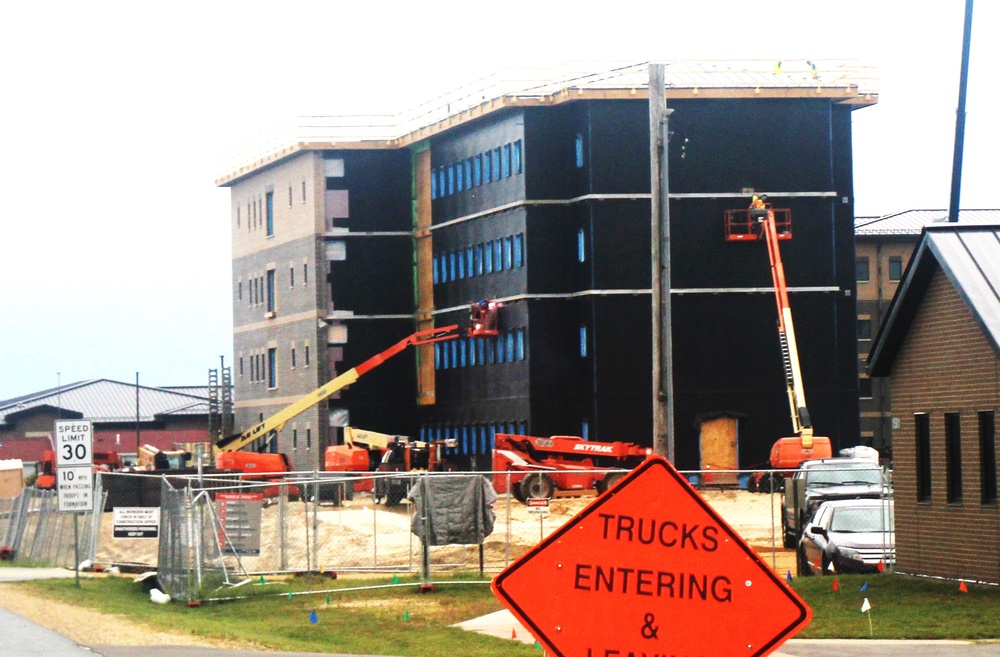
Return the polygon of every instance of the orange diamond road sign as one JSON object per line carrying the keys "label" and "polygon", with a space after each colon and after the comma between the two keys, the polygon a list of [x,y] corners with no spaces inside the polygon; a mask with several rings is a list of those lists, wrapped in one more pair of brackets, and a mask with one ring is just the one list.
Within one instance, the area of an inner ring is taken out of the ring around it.
{"label": "orange diamond road sign", "polygon": [[665,458],[652,457],[500,574],[493,582],[493,592],[551,655],[562,657],[722,657],[767,655],[810,622],[813,613],[799,597],[699,495]]}

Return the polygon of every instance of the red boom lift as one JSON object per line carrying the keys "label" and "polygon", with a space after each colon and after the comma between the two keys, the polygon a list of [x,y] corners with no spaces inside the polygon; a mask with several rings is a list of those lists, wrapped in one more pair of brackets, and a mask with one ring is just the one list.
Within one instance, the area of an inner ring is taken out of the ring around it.
{"label": "red boom lift", "polygon": [[[770,465],[777,469],[795,469],[805,460],[832,456],[830,438],[814,435],[803,386],[796,339],[778,241],[792,238],[790,209],[773,209],[768,202],[762,209],[727,210],[725,220],[727,242],[764,239],[768,248],[778,314],[778,332],[785,373],[786,385],[794,436],[779,438],[771,448]],[[758,473],[750,481],[751,488],[769,492],[781,486],[780,477],[765,479]]]}

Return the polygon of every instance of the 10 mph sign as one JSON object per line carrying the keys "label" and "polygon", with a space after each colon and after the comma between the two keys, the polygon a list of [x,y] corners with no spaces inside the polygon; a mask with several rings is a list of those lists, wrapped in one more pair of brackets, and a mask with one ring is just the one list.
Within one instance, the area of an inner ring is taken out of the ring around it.
{"label": "10 mph sign", "polygon": [[92,470],[93,456],[93,435],[91,422],[82,420],[56,421],[54,446],[56,451],[58,511],[93,511],[93,474]]}

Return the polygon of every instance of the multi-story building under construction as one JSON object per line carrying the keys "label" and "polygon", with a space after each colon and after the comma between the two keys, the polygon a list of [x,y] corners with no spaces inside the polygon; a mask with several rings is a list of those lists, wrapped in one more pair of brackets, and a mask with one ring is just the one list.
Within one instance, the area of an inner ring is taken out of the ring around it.
{"label": "multi-story building under construction", "polygon": [[[216,184],[232,189],[235,427],[243,430],[419,328],[469,322],[469,304],[486,298],[501,303],[496,336],[437,343],[397,356],[329,401],[317,405],[284,426],[275,444],[300,470],[320,467],[322,447],[342,440],[338,427],[349,426],[416,437],[457,439],[456,461],[487,470],[493,434],[503,431],[652,443],[651,220],[648,64],[559,74],[534,82],[488,79],[413,113],[370,123],[347,117],[312,117],[275,144],[249,144],[244,159],[235,159]],[[836,447],[857,444],[859,434],[851,122],[852,112],[877,102],[869,70],[852,61],[821,62],[675,62],[665,64],[669,118],[669,169],[676,462],[681,468],[751,466],[765,462],[772,441],[791,432],[767,250],[763,242],[726,240],[725,210],[745,208],[755,191],[790,215],[792,237],[781,242],[808,401],[817,435],[830,435]]]}

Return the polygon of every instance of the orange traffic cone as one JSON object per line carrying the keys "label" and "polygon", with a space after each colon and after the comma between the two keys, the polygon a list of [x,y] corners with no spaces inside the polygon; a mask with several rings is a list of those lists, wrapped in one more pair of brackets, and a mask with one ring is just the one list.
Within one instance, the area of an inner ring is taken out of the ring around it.
{"label": "orange traffic cone", "polygon": [[517,639],[516,630],[516,628],[512,628],[511,639]]}
{"label": "orange traffic cone", "polygon": [[960,582],[959,587],[959,591],[964,593],[968,593],[968,589],[964,580]]}
{"label": "orange traffic cone", "polygon": [[881,559],[878,563],[877,567],[877,571],[881,573],[885,571],[885,567],[884,563]]}
{"label": "orange traffic cone", "polygon": [[835,577],[832,584],[832,590],[835,592],[839,591],[839,582],[837,578]]}

